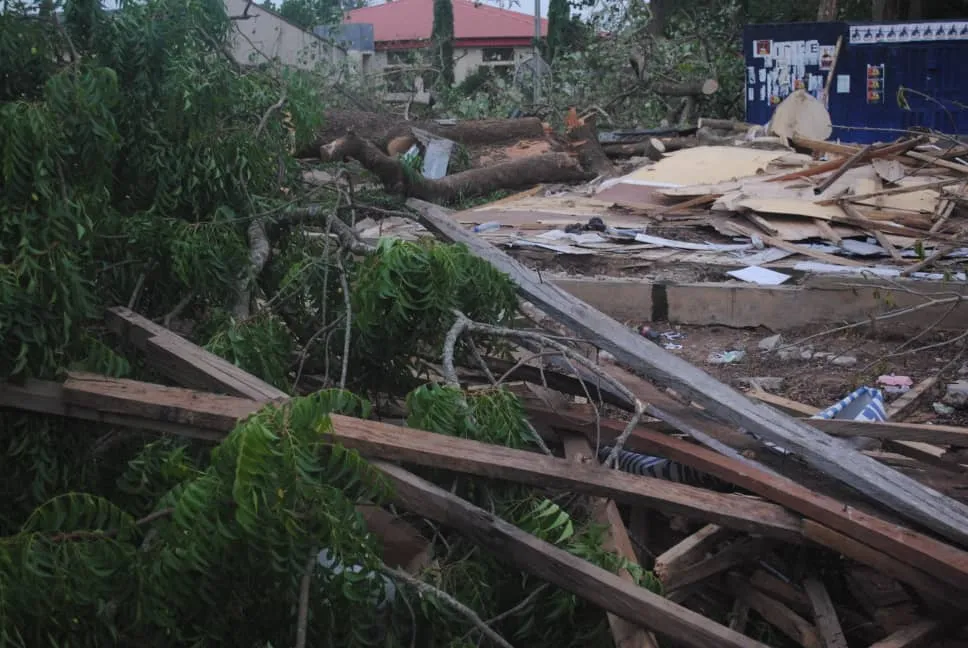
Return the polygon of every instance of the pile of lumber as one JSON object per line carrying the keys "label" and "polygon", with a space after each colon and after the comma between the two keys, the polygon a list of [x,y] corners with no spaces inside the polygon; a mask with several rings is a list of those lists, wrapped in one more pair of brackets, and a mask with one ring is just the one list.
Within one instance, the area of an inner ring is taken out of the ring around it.
{"label": "pile of lumber", "polygon": [[[863,646],[891,647],[967,645],[962,614],[968,606],[968,507],[852,447],[838,437],[865,436],[956,450],[968,445],[968,429],[887,423],[807,421],[749,399],[538,276],[460,225],[438,206],[414,200],[409,202],[423,226],[444,240],[461,243],[515,281],[527,312],[559,339],[564,331],[615,357],[616,364],[598,366],[611,388],[587,364],[571,365],[552,355],[516,363],[486,358],[494,373],[508,373],[535,427],[553,451],[551,456],[410,429],[387,422],[332,416],[332,432],[336,441],[359,452],[389,477],[397,506],[455,530],[514,565],[599,606],[608,617],[616,646],[759,647],[754,618],[803,648]],[[106,315],[108,328],[141,353],[151,367],[175,386],[72,373],[61,383],[38,381],[0,385],[0,406],[216,442],[253,411],[284,402],[289,396],[126,308],[112,308]],[[537,538],[412,473],[417,466],[579,494],[609,529],[613,550],[655,572],[664,586],[663,596],[636,586],[626,574],[612,574]],[[620,443],[626,450],[672,461],[678,474],[698,477],[686,484],[665,474],[647,475],[600,466],[599,446]],[[583,382],[595,384],[602,402],[641,415],[636,425],[602,416],[584,396]],[[383,512],[369,511],[367,521],[389,550],[406,533]],[[946,460],[953,478],[968,486],[963,464]],[[419,551],[400,551],[397,563],[420,565]],[[762,442],[782,445],[791,455],[778,459]],[[464,386],[483,379],[470,369],[460,373]]]}

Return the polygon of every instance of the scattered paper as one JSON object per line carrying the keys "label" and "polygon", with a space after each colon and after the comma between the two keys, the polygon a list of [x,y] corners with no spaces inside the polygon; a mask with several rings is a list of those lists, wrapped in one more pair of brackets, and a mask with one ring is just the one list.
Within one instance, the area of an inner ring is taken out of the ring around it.
{"label": "scattered paper", "polygon": [[743,281],[760,285],[779,285],[790,279],[791,276],[758,266],[750,266],[739,270],[728,271],[726,274]]}

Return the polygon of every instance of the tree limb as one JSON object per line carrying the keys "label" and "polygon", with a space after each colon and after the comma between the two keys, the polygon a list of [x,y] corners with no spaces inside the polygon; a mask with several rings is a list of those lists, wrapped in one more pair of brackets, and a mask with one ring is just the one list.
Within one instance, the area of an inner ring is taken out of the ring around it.
{"label": "tree limb", "polygon": [[512,189],[550,182],[574,182],[592,180],[594,175],[583,170],[575,159],[564,153],[554,153],[522,158],[484,168],[472,169],[436,180],[430,180],[409,169],[401,162],[388,156],[374,144],[350,133],[320,148],[320,156],[325,161],[337,161],[352,158],[378,177],[388,192],[410,196],[437,203],[452,202],[470,197],[484,195],[500,189]]}

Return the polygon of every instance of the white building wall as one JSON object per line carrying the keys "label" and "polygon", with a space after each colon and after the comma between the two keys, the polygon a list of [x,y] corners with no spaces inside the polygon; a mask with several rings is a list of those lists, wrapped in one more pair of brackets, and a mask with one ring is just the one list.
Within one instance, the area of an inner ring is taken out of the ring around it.
{"label": "white building wall", "polygon": [[275,61],[287,66],[311,70],[321,63],[338,64],[345,58],[345,53],[312,34],[288,22],[276,14],[246,0],[225,0],[228,14],[235,17],[247,15],[246,19],[233,20],[235,30],[232,36],[233,47],[232,52],[237,61],[245,65],[256,65]]}

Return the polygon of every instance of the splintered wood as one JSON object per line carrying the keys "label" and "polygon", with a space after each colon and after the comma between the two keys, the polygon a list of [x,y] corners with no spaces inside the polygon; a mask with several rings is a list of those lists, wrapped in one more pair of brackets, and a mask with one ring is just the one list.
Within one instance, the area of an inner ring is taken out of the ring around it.
{"label": "splintered wood", "polygon": [[[967,252],[962,245],[968,223],[962,213],[968,168],[920,138],[862,147],[806,139],[792,122],[787,130],[799,152],[718,146],[662,152],[674,144],[648,143],[656,162],[580,195],[543,196],[538,189],[453,215],[432,204],[410,199],[415,222],[367,223],[363,231],[383,236],[385,226],[412,239],[429,233],[459,244],[512,279],[524,301],[519,310],[585,360],[605,350],[612,360],[575,363],[545,349],[519,347],[508,358],[479,358],[479,366],[456,368],[467,389],[494,389],[493,376],[519,398],[528,421],[549,449],[546,454],[335,414],[319,422],[324,441],[357,451],[388,478],[396,508],[459,533],[509,564],[599,607],[617,648],[670,646],[760,648],[775,639],[805,648],[966,648],[963,614],[968,611],[968,507],[948,495],[968,488],[968,428],[898,420],[941,383],[940,377],[924,379],[886,410],[888,420],[813,419],[817,408],[754,387],[743,395],[592,306],[604,299],[626,313],[685,317],[685,307],[726,326],[793,326],[818,313],[837,321],[872,312],[881,301],[877,285],[854,283],[849,289],[778,286],[737,292],[734,285],[653,283],[640,286],[544,277],[502,252],[500,246],[566,255],[612,256],[733,268],[738,265],[850,275],[867,274],[924,281],[960,271],[948,266]],[[285,407],[290,396],[127,308],[111,308],[105,315],[109,329],[173,386],[69,372],[63,382],[35,381],[0,385],[0,407],[99,422],[117,427],[216,443],[261,407]],[[410,471],[518,483],[541,491],[602,529],[603,546],[624,559],[614,574],[535,537]],[[434,540],[381,506],[361,502],[356,509],[382,543],[384,561],[417,574],[432,565]],[[963,288],[946,285],[951,310],[920,312],[918,293],[900,288],[895,297],[930,326],[964,328]],[[647,228],[662,223],[701,232],[681,241]],[[595,146],[582,154],[608,175],[613,166]],[[746,137],[737,124],[704,120],[705,127],[731,130],[723,139]],[[882,449],[860,451],[847,442],[859,437],[884,441]],[[587,142],[594,131],[577,120],[574,145]],[[619,443],[617,466],[607,469],[599,463]],[[479,236],[464,226],[490,223]],[[814,163],[804,150],[831,158]],[[824,137],[825,124],[811,130]]]}
{"label": "splintered wood", "polygon": [[[501,225],[482,235],[487,240],[520,253],[569,255],[607,260],[637,260],[665,267],[675,264],[716,265],[725,270],[738,264],[821,273],[875,274],[886,277],[943,278],[947,272],[960,273],[957,262],[966,247],[964,203],[968,184],[968,165],[947,158],[943,139],[933,143],[921,137],[861,147],[793,137],[796,148],[829,157],[820,163],[790,150],[761,150],[731,146],[700,146],[674,152],[590,190],[544,197],[539,195],[471,208],[454,216],[463,225],[490,223]],[[677,238],[639,237],[651,228],[676,225]],[[748,251],[726,250],[736,235],[751,242]],[[580,230],[591,217],[599,217],[610,229]],[[704,248],[682,248],[701,240]],[[822,266],[803,265],[812,259],[822,261]]]}

